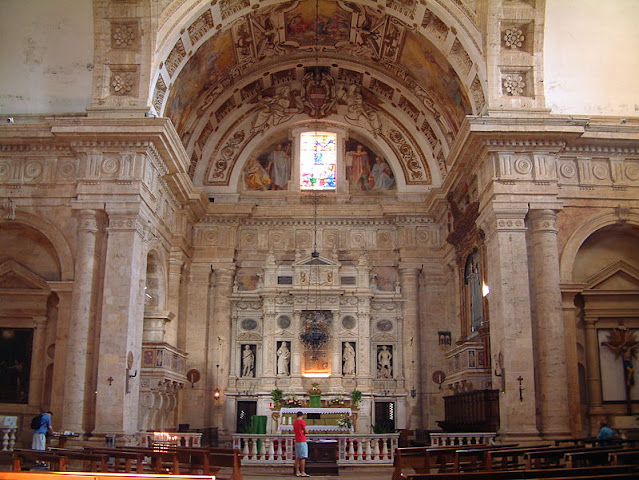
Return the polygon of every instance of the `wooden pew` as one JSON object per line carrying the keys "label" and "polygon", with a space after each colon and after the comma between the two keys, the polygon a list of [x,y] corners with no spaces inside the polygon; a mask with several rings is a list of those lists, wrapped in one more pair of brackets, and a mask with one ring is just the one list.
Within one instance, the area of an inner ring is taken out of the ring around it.
{"label": "wooden pew", "polygon": [[633,449],[629,450],[623,450],[615,452],[609,454],[609,461],[611,465],[639,465],[639,449]]}
{"label": "wooden pew", "polygon": [[243,480],[243,475],[241,471],[241,461],[242,455],[240,449],[216,447],[209,447],[210,452],[209,457],[210,466],[217,468],[216,472],[223,468],[231,468],[231,473],[229,477],[215,475],[218,480]]}
{"label": "wooden pew", "polygon": [[[155,473],[163,473],[167,470],[173,474],[178,474],[186,469],[190,474],[201,470],[203,475],[210,475],[215,474],[217,479],[224,480],[243,480],[241,469],[241,452],[237,449],[212,447],[208,448],[190,447],[171,447],[167,449],[156,449],[149,447],[118,446],[114,450],[141,454],[151,459],[152,468]],[[232,471],[227,478],[216,474],[223,468],[228,468]]]}
{"label": "wooden pew", "polygon": [[527,452],[523,454],[524,466],[525,469],[536,469],[560,467],[566,453],[579,452],[586,450],[593,450],[593,446],[589,448],[581,446],[573,446],[571,447],[552,447],[545,449],[541,449]]}
{"label": "wooden pew", "polygon": [[617,447],[600,447],[586,448],[581,451],[569,452],[564,455],[564,461],[567,468],[582,467],[598,465],[604,465],[609,464],[609,454],[623,450],[621,446]]}
{"label": "wooden pew", "polygon": [[[53,465],[53,470],[66,471],[75,469],[70,467],[69,461],[75,461],[82,462],[82,471],[103,472],[108,471],[107,457],[101,454],[88,452],[76,449],[68,449],[52,448],[44,451],[40,450],[14,449],[14,471],[21,471],[23,460],[31,460],[39,462],[47,462]],[[20,470],[16,470],[16,456],[19,463],[17,466]]]}
{"label": "wooden pew", "polygon": [[[12,472],[0,471],[0,480],[135,480],[135,474],[105,472],[22,472]],[[144,479],[163,480],[215,480],[215,476],[168,475],[144,474]],[[133,476],[124,477],[128,474]]]}
{"label": "wooden pew", "polygon": [[[523,467],[523,460],[519,462],[525,452],[548,448],[551,444],[542,444],[540,445],[532,445],[524,447],[516,446],[491,446],[480,448],[472,448],[455,451],[455,459],[453,471],[467,471],[480,469],[490,471],[497,467],[504,468],[514,468]],[[498,466],[496,459],[502,459]]]}
{"label": "wooden pew", "polygon": [[430,473],[430,470],[436,467],[443,462],[445,462],[448,455],[452,460],[455,450],[460,446],[446,446],[442,447],[404,447],[396,448],[394,458],[394,468],[392,476],[392,480],[401,480],[405,477],[403,473],[404,470],[410,468],[417,473]]}
{"label": "wooden pew", "polygon": [[67,458],[55,454],[46,450],[14,449],[12,453],[13,463],[12,472],[22,472],[25,462],[44,462],[50,465],[51,470],[60,471],[66,471],[67,465]]}
{"label": "wooden pew", "polygon": [[114,470],[119,471],[122,465],[122,469],[125,473],[129,473],[133,472],[133,464],[135,461],[135,473],[144,473],[144,462],[145,454],[138,452],[126,451],[114,448],[100,447],[85,447],[84,450],[88,452],[96,453],[105,455],[110,459],[112,458],[114,462]]}
{"label": "wooden pew", "polygon": [[613,478],[632,479],[636,479],[639,474],[639,467],[632,465],[621,465],[619,466],[600,466],[568,469],[564,468],[535,469],[529,470],[524,469],[462,472],[455,472],[420,474],[412,474],[407,476],[407,480],[512,480],[523,479],[536,480],[540,479],[557,480],[569,480]]}

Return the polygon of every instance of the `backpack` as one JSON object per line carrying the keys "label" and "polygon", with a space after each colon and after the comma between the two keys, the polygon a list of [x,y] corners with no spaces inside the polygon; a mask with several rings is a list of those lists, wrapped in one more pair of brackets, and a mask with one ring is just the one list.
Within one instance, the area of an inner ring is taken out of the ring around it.
{"label": "backpack", "polygon": [[42,414],[39,414],[31,420],[31,424],[30,425],[31,429],[36,430],[40,428],[42,424]]}

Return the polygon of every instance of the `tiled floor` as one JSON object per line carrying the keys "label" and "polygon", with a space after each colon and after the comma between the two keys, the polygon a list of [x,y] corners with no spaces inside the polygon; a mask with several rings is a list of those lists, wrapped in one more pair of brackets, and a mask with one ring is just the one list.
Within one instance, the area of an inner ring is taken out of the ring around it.
{"label": "tiled floor", "polygon": [[[359,480],[363,479],[370,480],[391,480],[392,472],[392,467],[368,466],[360,467],[344,467],[339,469],[339,476],[327,475],[312,475],[311,478],[317,480],[334,480],[338,479],[351,480]],[[295,479],[292,468],[256,467],[246,467],[242,466],[242,472],[245,480],[265,480],[266,478],[281,479]]]}

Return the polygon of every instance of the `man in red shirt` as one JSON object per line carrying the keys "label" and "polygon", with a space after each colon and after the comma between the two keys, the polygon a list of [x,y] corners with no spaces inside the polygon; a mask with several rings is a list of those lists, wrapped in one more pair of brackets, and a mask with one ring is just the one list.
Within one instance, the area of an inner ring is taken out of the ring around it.
{"label": "man in red shirt", "polygon": [[293,424],[293,428],[295,436],[295,471],[297,477],[310,477],[305,471],[306,460],[308,456],[308,446],[306,436],[307,432],[306,428],[306,424],[303,418],[303,412],[299,411],[297,414],[297,418]]}

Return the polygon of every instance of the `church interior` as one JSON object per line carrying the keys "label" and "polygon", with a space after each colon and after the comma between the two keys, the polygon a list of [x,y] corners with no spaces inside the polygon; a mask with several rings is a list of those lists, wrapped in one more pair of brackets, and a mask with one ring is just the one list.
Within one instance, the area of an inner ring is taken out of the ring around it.
{"label": "church interior", "polygon": [[16,445],[30,443],[29,419],[41,411],[52,411],[54,430],[78,433],[80,440],[103,442],[108,434],[133,445],[144,432],[207,431],[221,446],[249,427],[252,416],[266,417],[265,434],[286,426],[283,408],[348,406],[357,412],[348,428],[359,433],[402,430],[417,438],[433,432],[493,432],[505,441],[526,442],[593,435],[602,419],[625,435],[639,435],[639,388],[634,367],[639,360],[639,70],[636,2],[585,0],[68,0],[32,1],[5,0],[0,7],[3,38],[0,92],[0,414],[19,418]]}

